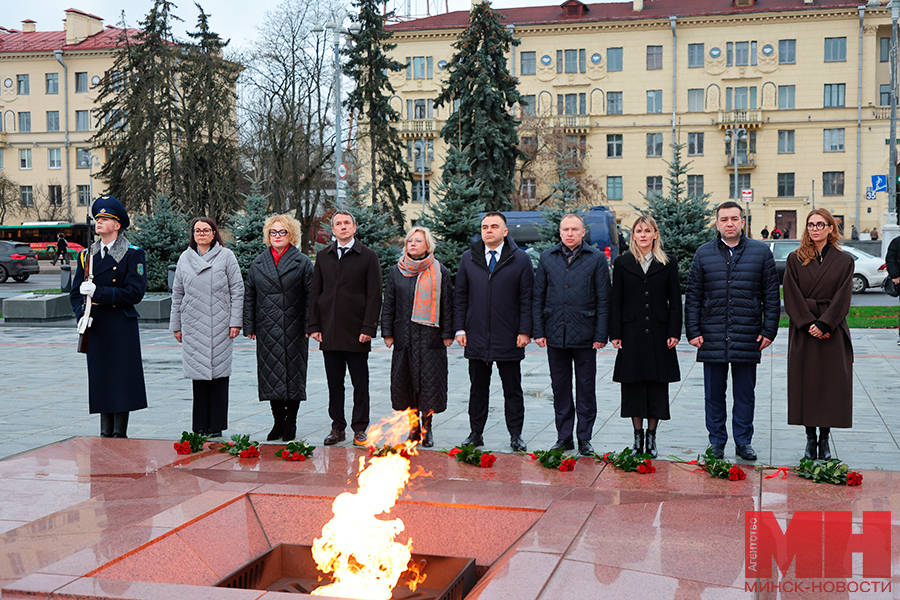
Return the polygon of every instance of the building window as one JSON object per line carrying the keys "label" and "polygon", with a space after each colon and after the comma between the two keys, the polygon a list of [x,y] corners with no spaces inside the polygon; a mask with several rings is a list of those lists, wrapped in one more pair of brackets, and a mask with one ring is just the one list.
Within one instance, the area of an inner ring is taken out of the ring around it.
{"label": "building window", "polygon": [[827,108],[845,107],[845,84],[841,83],[842,84],[824,84],[824,107]]}
{"label": "building window", "polygon": [[608,200],[623,200],[623,180],[621,176],[607,176],[607,180],[606,191]]}
{"label": "building window", "polygon": [[607,115],[619,115],[623,114],[623,105],[622,92],[607,92]]}
{"label": "building window", "polygon": [[607,138],[607,158],[622,158],[623,154],[623,134],[609,134],[605,137]]}
{"label": "building window", "polygon": [[688,112],[703,112],[705,109],[705,95],[703,89],[688,89]]}
{"label": "building window", "polygon": [[[412,185],[411,202],[421,204],[422,202],[422,190],[423,186],[421,180],[413,180]],[[430,196],[430,180],[424,180],[424,195],[426,204],[429,200]]]}
{"label": "building window", "polygon": [[704,195],[704,175],[687,175],[687,194],[688,198],[698,198]]}
{"label": "building window", "polygon": [[533,95],[524,95],[525,105],[523,108],[523,116],[530,117],[534,117],[536,113],[536,96],[532,94]]}
{"label": "building window", "polygon": [[47,111],[46,115],[47,127],[47,132],[55,132],[59,131],[59,111]]}
{"label": "building window", "polygon": [[406,79],[433,79],[433,56],[424,57],[420,56],[418,57],[406,57],[407,64]]}
{"label": "building window", "polygon": [[23,206],[29,207],[33,206],[33,190],[32,186],[20,186],[20,200]]}
{"label": "building window", "polygon": [[662,176],[651,176],[646,178],[646,195],[647,199],[654,198],[660,198],[663,194],[663,180]]}
{"label": "building window", "polygon": [[647,114],[661,114],[663,109],[662,90],[647,90]]}
{"label": "building window", "polygon": [[76,169],[89,169],[91,163],[92,157],[90,153],[90,149],[84,148],[76,148]]}
{"label": "building window", "polygon": [[834,171],[836,172],[823,172],[823,194],[826,196],[844,196],[844,172]]}
{"label": "building window", "polygon": [[734,53],[735,65],[738,66],[747,66],[750,62],[750,42],[745,41],[735,43]]}
{"label": "building window", "polygon": [[778,130],[778,154],[794,154],[794,142],[795,134],[794,130]]}
{"label": "building window", "polygon": [[778,86],[778,109],[795,109],[795,85],[787,85],[785,86]]}
{"label": "building window", "polygon": [[648,133],[646,136],[646,157],[661,157],[663,150],[663,133]]}
{"label": "building window", "polygon": [[58,94],[59,88],[59,77],[57,73],[46,73],[46,94]]}
{"label": "building window", "polygon": [[75,93],[87,93],[88,89],[88,76],[87,72],[75,72]]}
{"label": "building window", "polygon": [[834,129],[824,129],[824,152],[844,152],[844,146],[845,130],[842,128],[836,128]]}
{"label": "building window", "polygon": [[688,68],[701,68],[704,66],[705,54],[705,47],[703,43],[688,44]]}
{"label": "building window", "polygon": [[76,131],[88,131],[90,128],[90,112],[86,110],[80,110],[76,112]]}
{"label": "building window", "polygon": [[523,178],[521,182],[521,197],[524,199],[534,199],[536,196],[536,179],[532,178]]}
{"label": "building window", "polygon": [[880,99],[879,104],[882,106],[889,106],[891,102],[890,89],[890,84],[882,84],[880,87]]}
{"label": "building window", "polygon": [[88,206],[91,200],[90,185],[77,185],[77,202],[78,206]]}
{"label": "building window", "polygon": [[623,69],[623,48],[618,47],[616,48],[607,48],[607,72],[622,71]]}
{"label": "building window", "polygon": [[757,109],[757,86],[726,88],[726,110],[730,110],[733,108],[737,110]]}
{"label": "building window", "polygon": [[48,148],[48,169],[61,169],[61,148]]}
{"label": "building window", "polygon": [[30,95],[29,74],[18,74],[17,77],[17,93],[20,95]]}
{"label": "building window", "polygon": [[658,70],[663,68],[663,46],[646,46],[646,66],[647,70]]}
{"label": "building window", "polygon": [[795,173],[777,173],[777,195],[780,197],[794,197],[795,177]]}
{"label": "building window", "polygon": [[19,149],[19,170],[30,170],[32,167],[32,149]]}
{"label": "building window", "polygon": [[886,37],[881,37],[883,38],[879,38],[880,56],[880,62],[889,62],[890,56],[890,38]]}
{"label": "building window", "polygon": [[532,51],[528,52],[520,52],[520,75],[536,75],[536,52]]}
{"label": "building window", "polygon": [[578,94],[561,94],[557,95],[557,106],[559,115],[583,115],[587,113],[586,100],[586,93],[580,93]]}
{"label": "building window", "polygon": [[557,73],[586,73],[586,49],[567,49],[565,50],[557,50]]}
{"label": "building window", "polygon": [[688,156],[699,156],[704,154],[704,132],[690,132],[688,135]]}
{"label": "building window", "polygon": [[824,62],[846,62],[846,37],[838,37],[836,38],[825,38],[824,45]]}
{"label": "building window", "polygon": [[[744,174],[738,174],[738,182],[739,190],[751,189],[751,175],[748,173]],[[734,175],[732,172],[729,177],[729,197],[733,199],[735,195],[734,180]]]}
{"label": "building window", "polygon": [[779,64],[796,64],[796,39],[786,39],[784,40],[779,40]]}
{"label": "building window", "polygon": [[20,133],[31,132],[31,116],[30,112],[18,112],[19,130]]}
{"label": "building window", "polygon": [[48,185],[48,198],[50,206],[58,207],[62,205],[62,189],[61,185]]}

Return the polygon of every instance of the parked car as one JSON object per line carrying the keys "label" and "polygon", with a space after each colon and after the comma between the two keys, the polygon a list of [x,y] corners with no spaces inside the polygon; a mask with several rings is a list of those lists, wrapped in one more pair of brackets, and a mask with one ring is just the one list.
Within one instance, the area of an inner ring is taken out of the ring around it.
{"label": "parked car", "polygon": [[17,282],[25,282],[31,274],[38,274],[40,269],[36,253],[27,243],[14,241],[0,240],[0,283],[5,283],[10,276]]}
{"label": "parked car", "polygon": [[[854,258],[855,264],[853,279],[853,293],[860,293],[871,287],[880,287],[887,274],[885,262],[880,258],[850,246],[844,245],[840,248]],[[800,240],[769,240],[765,242],[773,253],[780,281],[783,283],[787,256],[799,247]]]}

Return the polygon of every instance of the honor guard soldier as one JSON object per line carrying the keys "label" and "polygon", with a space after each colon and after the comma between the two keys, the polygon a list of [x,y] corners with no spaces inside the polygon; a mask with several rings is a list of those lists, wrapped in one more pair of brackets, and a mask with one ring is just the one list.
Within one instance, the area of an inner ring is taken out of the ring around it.
{"label": "honor guard soldier", "polygon": [[79,255],[70,298],[77,319],[82,320],[87,302],[91,304],[84,334],[88,343],[87,357],[89,390],[89,412],[101,414],[101,437],[126,437],[129,412],[147,407],[136,306],[143,298],[147,284],[145,252],[140,248],[130,245],[123,233],[130,223],[127,211],[117,199],[109,195],[96,198],[91,210],[95,223],[95,232],[100,238]]}

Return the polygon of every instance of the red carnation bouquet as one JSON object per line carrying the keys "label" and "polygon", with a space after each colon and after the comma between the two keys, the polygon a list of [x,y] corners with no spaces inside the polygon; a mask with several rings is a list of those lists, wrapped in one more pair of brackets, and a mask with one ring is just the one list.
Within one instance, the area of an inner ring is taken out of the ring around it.
{"label": "red carnation bouquet", "polygon": [[298,442],[294,441],[287,444],[285,448],[279,451],[275,451],[277,456],[287,461],[303,461],[312,456],[315,447],[306,444],[304,439]]}
{"label": "red carnation bouquet", "polygon": [[207,436],[196,433],[188,433],[187,431],[183,431],[180,442],[174,442],[174,448],[178,454],[190,454],[202,450],[203,446],[208,439]]}
{"label": "red carnation bouquet", "polygon": [[498,458],[489,451],[482,451],[470,444],[462,447],[455,447],[445,453],[449,456],[453,458],[458,462],[462,462],[483,468],[491,468]]}

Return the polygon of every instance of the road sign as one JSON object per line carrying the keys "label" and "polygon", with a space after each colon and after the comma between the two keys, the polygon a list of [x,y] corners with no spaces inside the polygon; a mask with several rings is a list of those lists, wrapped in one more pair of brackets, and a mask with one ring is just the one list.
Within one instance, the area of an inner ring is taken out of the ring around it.
{"label": "road sign", "polygon": [[887,175],[872,175],[872,190],[877,193],[878,192],[887,192]]}
{"label": "road sign", "polygon": [[875,200],[876,198],[876,193],[872,187],[867,187],[866,194],[866,199],[869,200]]}
{"label": "road sign", "polygon": [[347,175],[347,167],[345,163],[340,163],[338,167],[338,175],[341,180],[345,179]]}
{"label": "road sign", "polygon": [[742,200],[746,202],[750,202],[753,201],[753,189],[742,189],[741,192]]}

